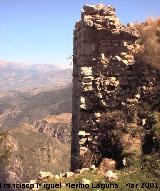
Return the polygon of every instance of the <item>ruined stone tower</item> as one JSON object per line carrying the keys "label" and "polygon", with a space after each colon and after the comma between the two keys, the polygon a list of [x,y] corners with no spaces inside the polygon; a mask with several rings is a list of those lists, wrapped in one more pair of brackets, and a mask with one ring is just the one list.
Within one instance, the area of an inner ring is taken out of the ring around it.
{"label": "ruined stone tower", "polygon": [[[125,139],[128,132],[126,132],[128,121],[126,121],[126,115],[128,115],[128,107],[132,108],[139,100],[143,91],[145,91],[150,82],[155,80],[153,75],[152,79],[146,79],[144,74],[145,70],[140,67],[137,68],[139,55],[142,49],[136,42],[139,37],[138,32],[131,26],[123,26],[115,14],[115,9],[110,6],[100,5],[85,5],[83,8],[80,21],[76,23],[74,34],[73,67],[73,95],[72,100],[73,104],[72,117],[72,144],[71,169],[75,170],[79,168],[86,167],[92,164],[98,165],[103,157],[109,157],[121,160],[123,159],[122,152],[125,148],[126,150],[130,149],[126,146],[131,139],[128,135],[128,142],[118,140],[121,139]],[[140,152],[140,138],[138,135],[131,140],[137,139],[137,152]]]}

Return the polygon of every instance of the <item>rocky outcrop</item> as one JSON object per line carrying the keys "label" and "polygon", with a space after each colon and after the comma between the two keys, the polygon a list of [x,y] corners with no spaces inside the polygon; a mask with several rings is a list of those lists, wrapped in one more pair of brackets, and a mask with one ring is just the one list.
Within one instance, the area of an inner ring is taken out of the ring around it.
{"label": "rocky outcrop", "polygon": [[33,126],[35,127],[37,131],[41,133],[46,134],[59,140],[60,142],[65,143],[70,143],[71,139],[71,113],[63,113],[63,114],[48,116],[50,117],[45,118],[42,120],[36,120],[33,122]]}
{"label": "rocky outcrop", "polygon": [[[122,167],[124,158],[128,158],[136,153],[137,157],[141,155],[145,138],[142,123],[143,118],[149,118],[146,114],[142,115],[143,112],[137,111],[137,105],[142,103],[144,97],[160,84],[159,72],[143,62],[141,56],[143,53],[143,47],[136,42],[140,36],[139,32],[131,25],[127,26],[122,25],[116,16],[114,7],[109,6],[99,5],[85,5],[83,8],[80,21],[76,23],[74,33],[73,66],[73,78],[72,111],[72,161],[71,159],[72,170],[83,167],[87,167],[93,164],[97,165],[101,162],[102,158],[112,158],[116,160],[118,164]],[[154,122],[149,119],[149,126],[151,130]]]}

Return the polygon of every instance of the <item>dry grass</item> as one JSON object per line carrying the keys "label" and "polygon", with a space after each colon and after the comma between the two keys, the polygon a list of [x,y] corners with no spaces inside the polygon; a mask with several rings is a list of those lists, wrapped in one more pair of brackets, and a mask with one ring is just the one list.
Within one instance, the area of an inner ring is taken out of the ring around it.
{"label": "dry grass", "polygon": [[144,53],[143,57],[144,61],[153,66],[157,69],[160,69],[160,18],[155,19],[151,18],[149,18],[143,23],[137,23],[136,22],[135,27],[140,31],[141,37],[137,42],[144,45]]}

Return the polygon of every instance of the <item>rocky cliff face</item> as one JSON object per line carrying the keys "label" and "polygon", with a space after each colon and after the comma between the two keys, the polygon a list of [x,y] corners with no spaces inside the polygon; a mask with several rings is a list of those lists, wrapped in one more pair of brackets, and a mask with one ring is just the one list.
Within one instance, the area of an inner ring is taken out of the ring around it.
{"label": "rocky cliff face", "polygon": [[[23,124],[17,128],[8,131],[0,134],[0,172],[1,170],[0,177],[0,181],[4,183],[5,182],[11,183],[20,182],[29,182],[29,180],[34,179],[38,177],[40,171],[50,171],[55,173],[68,171],[70,167],[70,128],[71,130],[70,120],[68,119],[68,115],[71,119],[71,116],[66,114],[64,117],[55,116],[55,120],[53,116],[45,120],[52,120],[51,125],[48,121],[48,126],[45,121],[44,125],[42,129],[44,130],[39,132],[40,123],[36,128],[33,125]],[[58,117],[61,121],[60,124],[55,123],[52,121],[58,121]],[[62,128],[62,133],[60,129],[60,128]],[[64,123],[64,126],[61,124]]]}
{"label": "rocky cliff face", "polygon": [[42,120],[37,120],[33,122],[33,126],[35,127],[37,131],[41,133],[46,134],[57,139],[62,143],[70,143],[71,139],[71,113],[63,113],[63,114],[48,116],[50,117],[45,118]]}
{"label": "rocky cliff face", "polygon": [[[152,128],[155,122],[147,114],[142,104],[145,96],[160,86],[160,78],[159,71],[153,68],[142,61],[141,57],[143,53],[143,47],[136,42],[140,36],[139,32],[131,25],[127,26],[122,25],[116,16],[114,7],[109,6],[100,5],[84,5],[81,15],[81,21],[77,22],[74,31],[74,40],[73,59],[74,63],[73,68],[73,94],[72,98],[73,102],[72,113],[72,170],[83,167],[86,167],[92,164],[98,165],[104,157],[114,158],[121,167],[124,159],[136,153],[137,157],[141,155],[145,142],[148,133],[144,130],[146,126],[150,129],[150,146],[153,145],[153,139]],[[137,108],[143,107],[143,111]]]}

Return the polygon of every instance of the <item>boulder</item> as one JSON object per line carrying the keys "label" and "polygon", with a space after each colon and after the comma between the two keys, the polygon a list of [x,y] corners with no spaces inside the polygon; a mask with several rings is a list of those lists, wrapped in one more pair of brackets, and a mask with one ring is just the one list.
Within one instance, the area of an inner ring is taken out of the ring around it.
{"label": "boulder", "polygon": [[41,179],[48,178],[54,178],[54,175],[50,172],[40,171],[40,173],[39,174]]}
{"label": "boulder", "polygon": [[105,175],[105,179],[106,178],[110,181],[114,181],[118,179],[118,176],[116,172],[115,174],[112,170],[108,170]]}
{"label": "boulder", "polygon": [[66,172],[65,175],[66,178],[68,178],[72,177],[75,173],[71,172]]}

